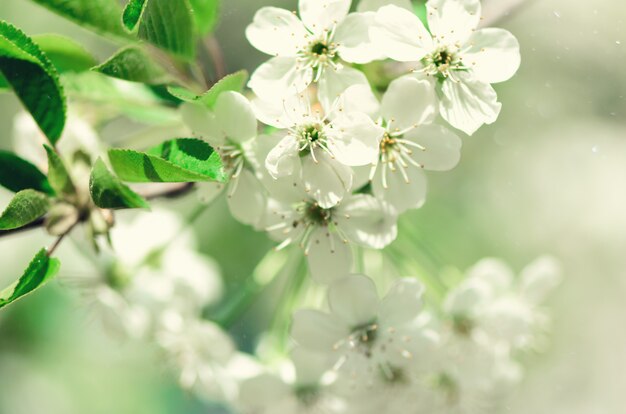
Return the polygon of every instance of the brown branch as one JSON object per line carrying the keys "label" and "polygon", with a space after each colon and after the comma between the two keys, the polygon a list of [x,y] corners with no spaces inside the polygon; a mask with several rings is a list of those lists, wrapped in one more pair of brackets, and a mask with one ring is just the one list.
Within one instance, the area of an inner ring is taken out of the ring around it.
{"label": "brown branch", "polygon": [[215,73],[217,80],[221,79],[227,75],[227,70],[226,63],[222,48],[216,38],[212,36],[205,38],[203,42],[206,50],[211,58],[213,62]]}

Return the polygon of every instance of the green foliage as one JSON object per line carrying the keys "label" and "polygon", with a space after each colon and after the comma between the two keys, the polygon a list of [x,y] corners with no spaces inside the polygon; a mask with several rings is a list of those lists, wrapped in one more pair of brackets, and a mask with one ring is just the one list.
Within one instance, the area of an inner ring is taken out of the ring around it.
{"label": "green foliage", "polygon": [[66,110],[66,103],[62,88],[59,82],[57,71],[50,61],[35,43],[21,31],[8,23],[0,21],[0,70],[19,98],[32,115],[39,126],[46,135],[51,143],[55,144],[61,136],[65,124]]}
{"label": "green foliage", "polygon": [[136,27],[144,11],[147,4],[147,0],[130,0],[124,10],[123,14],[122,21],[126,29],[132,32]]}
{"label": "green foliage", "polygon": [[160,66],[139,46],[129,46],[119,51],[105,62],[93,69],[108,76],[109,76],[129,81],[150,84],[163,84],[169,81],[170,77],[166,71]]}
{"label": "green foliage", "polygon": [[193,59],[195,55],[196,41],[193,18],[192,19],[191,8],[187,0],[148,0],[139,23],[138,34],[139,38],[147,41],[175,55],[187,60]]}
{"label": "green foliage", "polygon": [[247,82],[248,76],[247,71],[243,70],[226,76],[211,87],[208,91],[201,95],[197,95],[187,89],[180,87],[169,87],[168,89],[169,93],[182,101],[200,103],[208,108],[212,109],[215,105],[220,94],[229,91],[241,92]]}
{"label": "green foliage", "polygon": [[88,70],[98,63],[95,59],[83,46],[71,39],[60,35],[52,34],[45,34],[41,35],[36,35],[32,37],[33,40],[51,61],[59,73],[68,72],[80,72]]}
{"label": "green foliage", "polygon": [[0,217],[0,230],[10,230],[22,227],[35,221],[45,215],[50,207],[50,203],[47,195],[30,189],[18,192],[11,201]]}
{"label": "green foliage", "polygon": [[130,182],[199,182],[214,181],[225,182],[225,176],[221,159],[218,154],[203,140],[182,138],[167,141],[145,153],[130,150],[114,149],[109,151],[109,158],[116,173],[121,179]]}
{"label": "green foliage", "polygon": [[129,36],[124,30],[121,23],[122,9],[118,0],[32,0],[35,2],[64,17],[73,21],[78,24],[89,28],[103,34],[112,35],[119,38],[128,38]]}
{"label": "green foliage", "polygon": [[62,159],[59,156],[51,147],[45,146],[48,158],[48,179],[50,184],[57,194],[69,196],[75,194],[76,189]]}
{"label": "green foliage", "polygon": [[113,209],[144,208],[149,208],[148,203],[141,197],[124,184],[108,170],[102,159],[98,159],[93,167],[90,179],[90,191],[93,201],[99,208]]}
{"label": "green foliage", "polygon": [[53,196],[55,193],[46,176],[36,167],[27,161],[8,151],[0,151],[0,185],[14,192],[18,192],[27,189],[33,189]]}
{"label": "green foliage", "polygon": [[43,285],[50,280],[57,274],[60,267],[60,263],[58,259],[50,258],[47,253],[46,249],[42,249],[33,259],[24,273],[18,280],[8,287],[0,292],[0,308],[1,308],[21,298]]}
{"label": "green foliage", "polygon": [[214,31],[219,19],[220,0],[190,0],[195,26],[200,35],[205,35]]}

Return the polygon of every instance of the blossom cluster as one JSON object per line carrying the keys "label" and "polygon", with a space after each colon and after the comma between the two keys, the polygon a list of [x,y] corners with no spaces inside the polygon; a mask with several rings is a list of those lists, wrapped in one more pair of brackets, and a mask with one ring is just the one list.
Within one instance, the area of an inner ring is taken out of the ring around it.
{"label": "blossom cluster", "polygon": [[[250,99],[238,92],[221,93],[212,111],[194,103],[183,105],[183,116],[191,130],[220,150],[231,178],[227,191],[232,214],[243,222],[267,231],[282,247],[298,243],[307,255],[312,278],[324,284],[352,271],[354,246],[381,250],[397,238],[397,215],[424,205],[427,189],[425,170],[446,172],[458,164],[462,141],[450,126],[469,134],[497,119],[501,106],[491,84],[510,79],[520,64],[519,46],[514,36],[502,29],[479,29],[481,11],[479,0],[432,0],[427,3],[428,29],[414,13],[409,0],[392,1],[366,0],[359,2],[356,12],[350,12],[352,0],[299,0],[299,14],[275,7],[262,7],[245,33],[253,46],[272,57],[252,74],[249,85],[254,96]],[[386,75],[385,86],[373,85],[361,68],[386,60],[411,66],[404,76]],[[209,200],[222,188],[216,184],[207,184],[201,194]]]}

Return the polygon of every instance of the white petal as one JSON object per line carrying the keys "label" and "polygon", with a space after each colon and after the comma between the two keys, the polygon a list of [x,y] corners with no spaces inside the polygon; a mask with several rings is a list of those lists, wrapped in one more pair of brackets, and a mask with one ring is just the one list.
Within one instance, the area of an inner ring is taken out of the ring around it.
{"label": "white petal", "polygon": [[370,40],[370,28],[374,25],[376,16],[375,12],[368,12],[366,13],[353,13],[347,16],[345,20],[338,25],[335,34],[335,41],[338,45],[337,51],[342,59],[347,62],[363,64],[382,59],[386,57],[382,50],[376,49]]}
{"label": "white petal", "polygon": [[493,291],[489,285],[480,279],[468,279],[448,294],[444,303],[444,308],[446,312],[452,315],[461,315],[469,317],[473,317],[480,310],[480,306],[487,302],[492,296]]}
{"label": "white petal", "polygon": [[227,200],[231,213],[236,219],[242,223],[254,226],[258,225],[265,212],[266,198],[260,182],[255,177],[251,171],[244,169],[238,178],[233,178],[228,187],[228,196]]}
{"label": "white petal", "polygon": [[499,259],[491,258],[486,258],[481,260],[469,269],[467,273],[467,279],[479,279],[484,281],[496,291],[505,291],[511,287],[515,276],[507,263]]}
{"label": "white petal", "polygon": [[429,26],[431,33],[442,41],[450,44],[458,42],[465,42],[470,36],[473,30],[477,29],[481,16],[481,9],[480,0],[429,0],[427,4],[427,15]]}
{"label": "white petal", "polygon": [[326,284],[330,283],[350,273],[353,261],[351,247],[334,232],[328,232],[326,228],[316,230],[311,236],[310,241],[310,245],[307,258],[311,275],[314,280],[319,283]]}
{"label": "white petal", "polygon": [[312,156],[307,156],[302,159],[302,173],[301,175],[305,191],[311,197],[317,201],[322,208],[331,208],[341,201],[350,190],[352,186],[353,174],[350,168],[336,161],[321,150],[317,150],[316,153],[315,161]]}
{"label": "white petal", "polygon": [[248,379],[242,382],[238,398],[240,402],[250,411],[255,412],[258,410],[262,410],[283,399],[290,394],[291,388],[276,376],[268,374],[264,374]]}
{"label": "white petal", "polygon": [[414,129],[405,134],[404,138],[425,147],[425,151],[417,148],[413,148],[412,158],[418,163],[424,166],[424,169],[436,171],[446,171],[455,167],[460,160],[462,143],[461,139],[453,132],[449,129],[439,125],[425,125]]}
{"label": "white petal", "polygon": [[395,210],[386,203],[380,201],[372,196],[361,194],[350,197],[344,200],[337,208],[336,220],[340,228],[349,240],[367,247],[378,249],[382,249],[392,242],[397,236],[397,214]]}
{"label": "white petal", "polygon": [[353,166],[361,166],[369,164],[375,164],[378,160],[380,141],[384,133],[384,129],[373,122],[366,114],[356,112],[338,116],[331,124],[325,127],[324,132],[329,136],[328,147],[336,159],[344,165]]}
{"label": "white petal", "polygon": [[396,327],[413,321],[419,313],[422,307],[422,301],[421,299],[424,289],[423,285],[415,279],[405,278],[395,282],[381,302],[380,309],[380,322],[387,327]]}
{"label": "white petal", "polygon": [[300,15],[307,28],[316,34],[320,34],[326,30],[332,30],[336,24],[342,21],[347,15],[349,11],[351,0],[299,0]]}
{"label": "white petal", "polygon": [[181,114],[184,122],[192,132],[196,136],[206,140],[214,147],[218,147],[224,144],[225,138],[216,120],[215,114],[202,105],[194,103],[183,103],[180,107]]}
{"label": "white petal", "polygon": [[405,9],[412,12],[413,8],[410,0],[361,0],[357,8],[357,12],[361,12],[376,11],[382,7],[389,5],[394,5]]}
{"label": "white petal", "polygon": [[312,352],[301,347],[296,347],[291,351],[290,355],[293,362],[296,373],[296,384],[315,384],[319,383],[323,375],[329,368],[329,360],[327,356],[328,355]]}
{"label": "white petal", "polygon": [[346,113],[359,112],[364,113],[374,120],[378,119],[380,112],[380,104],[373,92],[369,84],[358,84],[350,87],[342,93],[337,104],[340,111],[340,113]]}
{"label": "white petal", "polygon": [[436,114],[437,108],[436,104],[437,100],[434,86],[429,80],[420,80],[412,76],[405,76],[392,81],[382,100],[381,115],[388,123],[388,130],[393,131],[401,131],[421,124],[432,122]]}
{"label": "white petal", "polygon": [[420,60],[433,48],[431,36],[417,16],[411,12],[399,7],[393,5],[389,5],[378,10],[376,18],[376,23],[371,29],[370,35],[372,41],[377,49],[384,50],[387,56],[392,59],[403,62],[411,62]]}
{"label": "white petal", "polygon": [[257,135],[257,120],[250,102],[240,93],[228,91],[221,94],[216,102],[215,111],[216,119],[221,129],[228,138],[241,143],[250,139]]}
{"label": "white petal", "polygon": [[521,273],[520,278],[521,295],[528,301],[533,304],[539,304],[545,300],[547,296],[561,281],[562,277],[560,264],[552,257],[546,256],[538,259],[524,268]]}
{"label": "white petal", "polygon": [[246,30],[246,36],[249,42],[257,49],[267,54],[275,56],[295,56],[300,49],[306,45],[307,31],[301,21],[292,13],[286,10],[274,7],[264,7],[259,10],[254,17],[253,23],[248,26]]}
{"label": "white petal", "polygon": [[273,178],[278,178],[288,176],[294,173],[298,159],[299,148],[297,140],[292,135],[286,135],[269,153],[265,162],[266,168]]}
{"label": "white petal", "polygon": [[488,28],[475,31],[468,40],[471,47],[464,55],[463,62],[471,68],[476,78],[480,81],[488,83],[496,83],[505,81],[511,78],[517,71],[520,65],[521,60],[519,43],[515,36],[506,30],[497,28]]}
{"label": "white petal", "polygon": [[304,91],[313,80],[313,72],[311,68],[301,68],[295,58],[287,57],[275,57],[260,66],[252,75],[248,85],[261,99],[269,101],[279,101],[286,96],[293,95]]}
{"label": "white petal", "polygon": [[304,309],[298,311],[294,314],[291,329],[291,336],[298,345],[310,350],[323,353],[332,353],[335,345],[342,339],[349,335],[349,328],[328,314],[315,310]]}
{"label": "white petal", "polygon": [[196,193],[200,202],[204,204],[209,204],[224,190],[225,186],[223,183],[211,182],[205,182],[201,183],[196,183]]}
{"label": "white petal", "polygon": [[372,189],[373,193],[377,198],[385,201],[391,205],[399,214],[410,209],[417,209],[422,207],[425,203],[427,191],[427,178],[420,168],[410,165],[405,170],[408,179],[408,183],[399,170],[392,171],[387,167],[386,177],[385,181],[387,186],[386,189],[383,184],[382,169],[382,165],[379,165],[376,173],[372,181]]}
{"label": "white petal", "polygon": [[335,109],[335,104],[338,98],[350,87],[354,85],[370,85],[367,79],[361,71],[343,65],[335,69],[329,69],[325,70],[318,83],[318,97],[320,102],[327,113],[332,113]]}
{"label": "white petal", "polygon": [[264,100],[257,97],[252,102],[256,116],[262,122],[268,125],[281,129],[286,129],[298,125],[304,124],[311,116],[309,102],[305,92],[291,95],[278,100]]}
{"label": "white petal", "polygon": [[333,315],[341,319],[348,327],[355,328],[370,323],[375,322],[378,313],[379,299],[375,284],[371,279],[363,275],[349,275],[333,283],[329,289],[328,296],[329,307]]}
{"label": "white petal", "polygon": [[442,89],[442,94],[440,104],[440,110],[442,117],[454,127],[461,130],[470,135],[477,131],[483,124],[490,124],[496,121],[499,115],[501,109],[501,105],[497,100],[497,95],[494,89],[488,83],[480,82],[472,78],[468,73],[457,72],[455,76],[459,77],[459,82],[453,81],[449,79],[443,82]]}

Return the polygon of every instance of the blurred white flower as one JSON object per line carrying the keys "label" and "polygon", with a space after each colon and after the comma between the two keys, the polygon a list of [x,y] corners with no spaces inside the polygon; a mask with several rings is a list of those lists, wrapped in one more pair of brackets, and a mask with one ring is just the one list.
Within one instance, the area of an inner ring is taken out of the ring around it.
{"label": "blurred white flower", "polygon": [[320,283],[328,283],[341,276],[350,273],[353,263],[351,244],[356,244],[367,248],[382,249],[393,241],[397,235],[397,214],[389,205],[369,195],[349,195],[337,205],[328,209],[323,208],[314,200],[309,197],[294,198],[291,202],[270,201],[265,221],[269,235],[280,242],[279,249],[288,245],[298,243],[304,250],[312,277]]}
{"label": "blurred white flower", "polygon": [[367,80],[361,72],[343,64],[342,62],[367,63],[379,57],[381,53],[374,48],[369,40],[369,27],[373,24],[375,13],[349,13],[351,0],[299,0],[300,19],[293,12],[273,7],[264,7],[257,12],[252,23],[246,30],[246,35],[250,43],[259,50],[273,57],[257,69],[252,75],[249,86],[256,94],[266,100],[279,100],[287,96],[303,92],[313,81],[318,84],[320,101],[326,104],[332,103],[348,86],[359,83],[367,85]]}
{"label": "blurred white flower", "polygon": [[415,72],[432,77],[436,85],[440,99],[439,108],[441,115],[453,126],[471,135],[482,125],[495,122],[501,109],[501,105],[491,84],[506,81],[514,75],[520,64],[519,43],[509,31],[495,28],[477,29],[481,15],[480,0],[430,0],[427,4],[429,32],[417,16],[403,8],[392,5],[383,7],[377,12],[376,23],[371,29],[372,41],[392,59],[403,62],[417,62]]}

